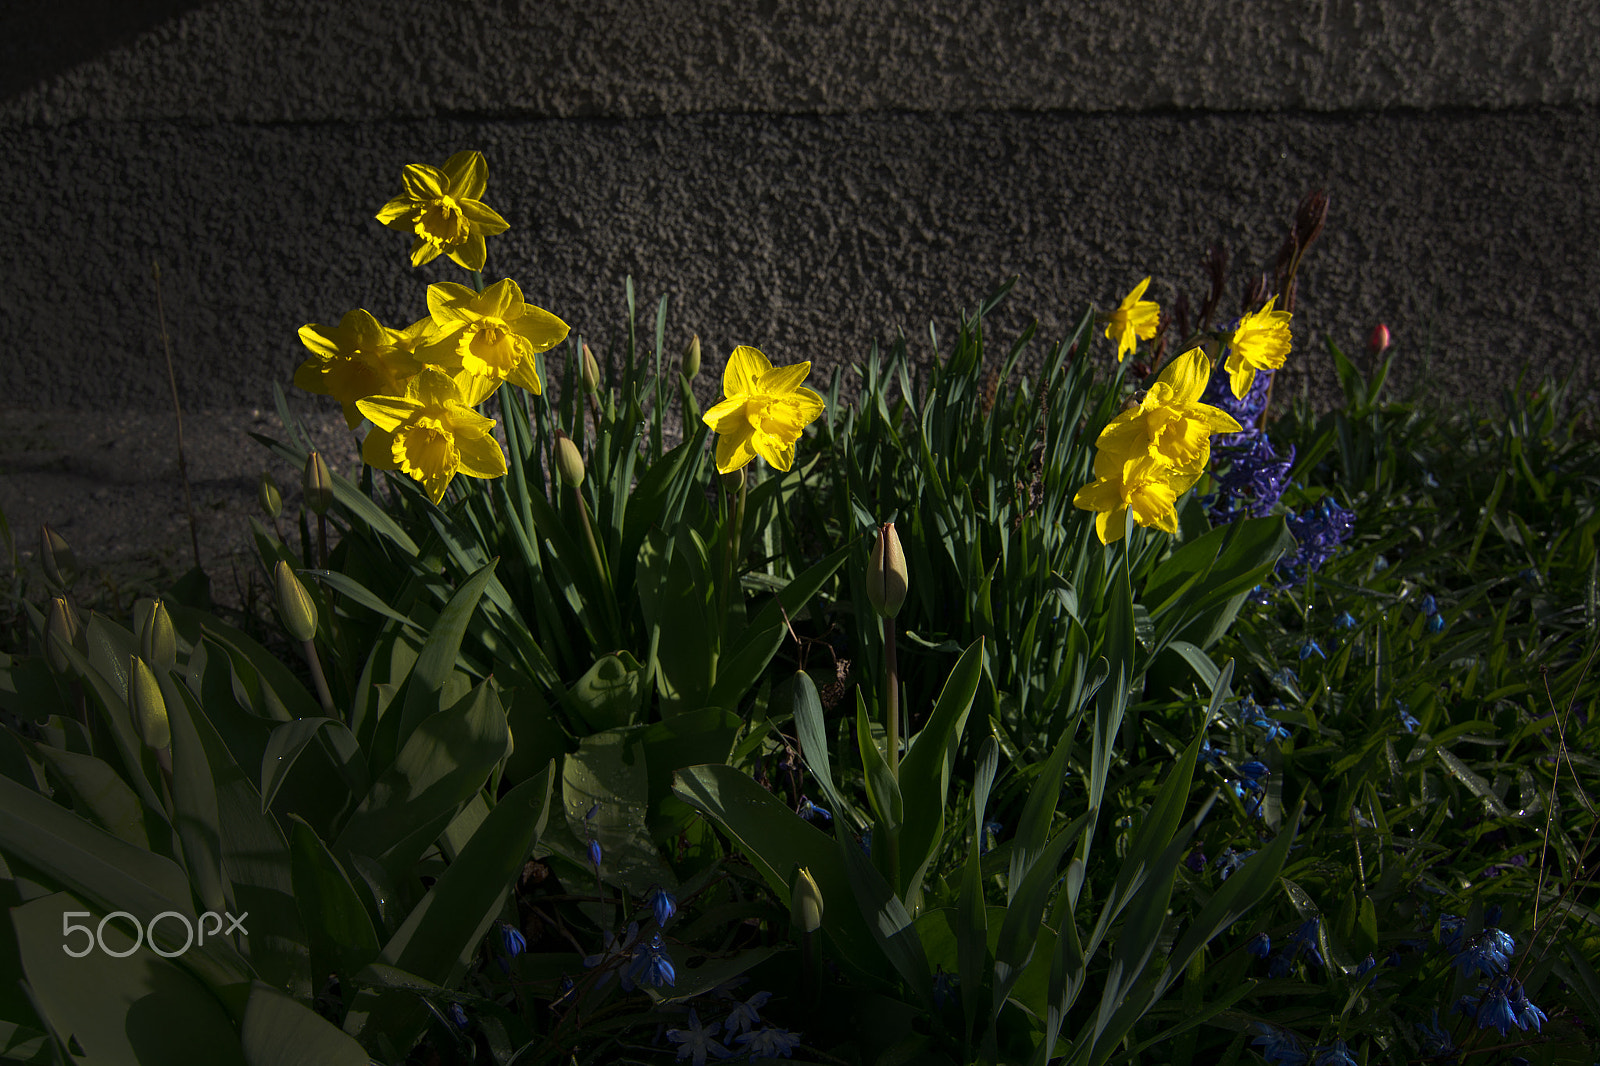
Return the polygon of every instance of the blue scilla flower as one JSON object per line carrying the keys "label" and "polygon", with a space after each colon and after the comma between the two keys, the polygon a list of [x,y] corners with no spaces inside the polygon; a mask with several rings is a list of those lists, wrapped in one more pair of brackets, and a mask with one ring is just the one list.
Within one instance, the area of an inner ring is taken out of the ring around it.
{"label": "blue scilla flower", "polygon": [[1397,701],[1397,716],[1400,724],[1405,729],[1407,733],[1413,733],[1420,725],[1419,720],[1414,716],[1410,714],[1408,709]]}
{"label": "blue scilla flower", "polygon": [[1434,596],[1430,593],[1424,595],[1419,603],[1419,609],[1426,615],[1431,616],[1438,613],[1437,603]]}
{"label": "blue scilla flower", "polygon": [[675,968],[658,930],[648,942],[641,943],[635,950],[632,966],[628,975],[635,985],[658,988],[675,984]]}
{"label": "blue scilla flower", "polygon": [[1242,866],[1246,858],[1254,854],[1254,850],[1238,851],[1229,846],[1215,861],[1221,879],[1225,880]]}
{"label": "blue scilla flower", "polygon": [[800,1044],[800,1034],[768,1026],[758,1030],[741,1035],[736,1040],[752,1058],[773,1058],[777,1057],[792,1058],[792,1050]]}
{"label": "blue scilla flower", "polygon": [[1356,627],[1357,621],[1355,618],[1348,610],[1344,610],[1335,618],[1335,627],[1341,629],[1351,629]]}
{"label": "blue scilla flower", "polygon": [[1203,743],[1197,754],[1197,761],[1202,764],[1215,766],[1220,764],[1223,758],[1227,757],[1227,750],[1213,747],[1208,738]]}
{"label": "blue scilla flower", "polygon": [[1455,954],[1452,963],[1460,973],[1470,975],[1475,973],[1488,977],[1496,977],[1507,973],[1510,959],[1516,949],[1515,940],[1502,930],[1494,927],[1486,927],[1467,942],[1461,950]]}
{"label": "blue scilla flower", "polygon": [[1299,658],[1303,661],[1308,659],[1314,654],[1326,659],[1326,655],[1314,639],[1310,639],[1305,642],[1299,650]]}
{"label": "blue scilla flower", "polygon": [[[632,958],[639,931],[638,922],[630,922],[624,934],[620,936],[609,930],[604,933],[604,946],[602,951],[585,957],[582,961],[584,967],[590,969],[600,968],[602,972],[596,983],[596,987],[600,987],[609,979],[612,970],[622,963]],[[633,982],[630,972],[624,972],[621,979],[622,988],[632,990]]]}
{"label": "blue scilla flower", "polygon": [[826,822],[831,823],[833,817],[830,811],[814,803],[807,797],[802,795],[796,812],[805,820],[814,822],[820,819]]}
{"label": "blue scilla flower", "polygon": [[588,856],[592,865],[597,869],[602,865],[603,855],[603,850],[598,840],[592,838],[588,840],[587,847]]}
{"label": "blue scilla flower", "polygon": [[448,1016],[453,1024],[458,1028],[463,1030],[467,1028],[469,1024],[469,1019],[464,1009],[460,1003],[453,1002],[449,1005],[448,1012]]}
{"label": "blue scilla flower", "polygon": [[1442,632],[1446,627],[1446,622],[1442,615],[1437,613],[1429,615],[1425,624],[1426,631],[1431,634],[1436,634]]}
{"label": "blue scilla flower", "polygon": [[1453,914],[1443,913],[1439,917],[1440,939],[1440,944],[1447,953],[1456,954],[1461,950],[1463,929],[1465,924],[1463,919]]}
{"label": "blue scilla flower", "polygon": [[1252,1045],[1262,1048],[1261,1054],[1267,1063],[1283,1066],[1306,1066],[1308,1056],[1298,1036],[1288,1030],[1263,1022],[1254,1022],[1254,1027],[1260,1035],[1251,1040]]}
{"label": "blue scilla flower", "polygon": [[935,1008],[942,1009],[954,1001],[954,988],[958,981],[957,977],[945,971],[937,966],[932,991]]}
{"label": "blue scilla flower", "polygon": [[1265,959],[1271,952],[1271,939],[1267,933],[1263,932],[1254,935],[1246,944],[1246,950],[1255,957]]}
{"label": "blue scilla flower", "polygon": [[998,843],[998,836],[1004,827],[1002,823],[990,820],[983,823],[979,847],[980,856],[988,854]]}
{"label": "blue scilla flower", "polygon": [[678,909],[677,901],[673,895],[660,886],[656,886],[652,890],[648,899],[658,926],[663,928],[676,913]]}
{"label": "blue scilla flower", "polygon": [[1266,765],[1258,760],[1249,760],[1239,766],[1239,772],[1253,782],[1258,781],[1262,778],[1270,775],[1270,770]]}
{"label": "blue scilla flower", "polygon": [[1431,1011],[1431,1021],[1415,1023],[1420,1036],[1422,1050],[1431,1057],[1441,1057],[1455,1053],[1456,1049],[1450,1032],[1440,1024],[1437,1007]]}
{"label": "blue scilla flower", "polygon": [[1288,938],[1287,942],[1292,954],[1305,954],[1309,960],[1319,967],[1324,965],[1324,961],[1318,949],[1317,941],[1320,922],[1319,917],[1312,917],[1301,924]]}
{"label": "blue scilla flower", "polygon": [[771,999],[771,993],[767,991],[759,991],[746,1000],[735,1004],[724,1024],[729,1036],[749,1031],[761,1022],[759,1011]]}
{"label": "blue scilla flower", "polygon": [[695,1009],[691,1008],[689,1014],[689,1029],[669,1029],[666,1033],[668,1040],[679,1045],[678,1059],[689,1058],[693,1066],[705,1066],[708,1055],[720,1059],[727,1059],[733,1056],[734,1052],[715,1039],[721,1023],[713,1022],[708,1026],[702,1026]]}
{"label": "blue scilla flower", "polygon": [[1342,1040],[1335,1039],[1331,1045],[1316,1047],[1313,1066],[1359,1066],[1356,1059]]}
{"label": "blue scilla flower", "polygon": [[500,923],[499,927],[502,956],[496,960],[503,973],[509,973],[510,965],[510,960],[526,951],[527,946],[525,938],[520,930],[506,923]]}
{"label": "blue scilla flower", "polygon": [[1255,727],[1263,729],[1266,733],[1268,741],[1285,740],[1291,736],[1289,729],[1285,727],[1276,719],[1263,715],[1253,720],[1251,724]]}
{"label": "blue scilla flower", "polygon": [[1525,1028],[1518,1020],[1517,1015],[1504,989],[1490,989],[1479,1001],[1476,1013],[1478,1028],[1494,1028],[1503,1036],[1508,1035],[1510,1029],[1514,1026]]}

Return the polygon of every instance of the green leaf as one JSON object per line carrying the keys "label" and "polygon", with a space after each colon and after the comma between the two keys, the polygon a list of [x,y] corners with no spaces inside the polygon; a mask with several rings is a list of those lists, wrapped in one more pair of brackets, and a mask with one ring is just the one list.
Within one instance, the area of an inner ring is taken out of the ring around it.
{"label": "green leaf", "polygon": [[914,907],[925,873],[939,853],[945,826],[944,816],[950,779],[961,737],[983,670],[985,647],[983,638],[977,639],[963,653],[952,670],[924,728],[912,739],[910,748],[900,766],[899,787],[905,799],[906,823],[901,836],[902,892]]}
{"label": "green leaf", "polygon": [[464,634],[486,586],[493,576],[498,560],[492,560],[458,588],[435,623],[410,675],[398,738],[400,744],[404,746],[418,723],[441,712],[443,705],[449,701],[447,686],[456,670],[456,664]]}
{"label": "green leaf", "polygon": [[647,672],[628,651],[601,656],[567,693],[567,704],[584,723],[594,732],[633,724],[646,698]]}
{"label": "green leaf", "polygon": [[[880,949],[917,996],[931,1005],[932,975],[923,947],[909,913],[889,884],[882,878],[847,829],[840,827],[836,833],[836,842],[853,895],[853,901],[859,909]],[[824,889],[825,913],[827,896]]]}
{"label": "green leaf", "polygon": [[797,671],[792,682],[792,711],[797,735],[807,767],[823,792],[835,817],[844,818],[852,827],[860,828],[860,817],[836,786],[833,779],[825,726],[825,716],[816,687],[809,675],[802,671]]}
{"label": "green leaf", "polygon": [[113,768],[100,759],[39,744],[32,744],[28,750],[48,766],[52,776],[62,784],[72,798],[72,808],[90,821],[138,849],[149,850],[149,843],[145,829],[144,808],[138,797]]}
{"label": "green leaf", "polygon": [[[567,755],[562,764],[562,790],[566,824],[577,844],[572,859],[588,865],[582,849],[589,834],[599,841],[603,854],[602,871],[608,879],[627,888],[632,894],[643,897],[654,883],[673,887],[677,880],[661,860],[647,825],[650,789],[648,760],[632,729],[614,729],[582,739],[576,752]],[[587,817],[590,810],[595,809],[594,818]]]}
{"label": "green leaf", "polygon": [[315,1063],[319,1066],[366,1066],[370,1060],[365,1050],[355,1040],[306,1006],[257,981],[252,985],[240,1031],[239,1041],[246,1066],[299,1066],[304,1063]]}
{"label": "green leaf", "polygon": [[510,734],[492,679],[482,683],[453,707],[422,719],[391,767],[375,782],[334,843],[336,855],[366,855],[380,861],[397,883],[408,877],[412,863],[452,821],[462,805],[483,787],[491,771],[509,752]]}
{"label": "green leaf", "polygon": [[714,820],[736,842],[780,899],[789,898],[791,875],[797,866],[808,867],[824,898],[823,928],[841,958],[859,970],[875,974],[880,968],[874,937],[857,907],[851,905],[855,892],[834,843],[741,771],[723,764],[681,768],[674,777],[673,793]]}
{"label": "green leaf", "polygon": [[262,758],[260,782],[263,810],[271,808],[291,770],[309,745],[316,741],[319,733],[327,732],[334,757],[348,767],[352,782],[360,782],[367,774],[359,745],[343,724],[335,719],[317,716],[298,719],[275,728],[269,736]]}
{"label": "green leaf", "polygon": [[902,794],[891,770],[873,738],[871,724],[858,687],[857,692],[857,720],[856,731],[859,750],[863,765],[868,800],[874,812],[878,828],[883,832],[892,834],[898,832],[903,823],[904,809]]}
{"label": "green leaf", "polygon": [[[181,964],[195,949],[171,961],[147,949],[136,950],[127,918],[103,923],[85,913],[88,905],[70,894],[57,892],[10,910],[27,983],[37,1010],[59,1040],[83,1048],[72,1060],[92,1066],[189,1066],[197,1061],[222,1066],[245,1063],[234,1026],[216,995]],[[66,923],[99,931],[106,950],[96,943],[89,955],[78,959],[65,953],[64,944],[81,951],[89,933],[63,934]],[[167,917],[158,926],[162,933],[175,932],[178,941],[163,950],[175,951],[183,946],[182,924]]]}
{"label": "green leaf", "polygon": [[176,828],[183,845],[183,857],[195,894],[207,910],[222,914],[232,893],[222,868],[221,832],[215,783],[204,746],[200,739],[195,720],[205,715],[189,689],[172,683],[171,676],[159,679],[167,707],[171,733],[172,772],[170,776]]}
{"label": "green leaf", "polygon": [[[445,987],[455,986],[466,972],[478,948],[499,913],[533,845],[543,834],[548,816],[552,774],[550,767],[503,796],[454,862],[449,865],[383,949],[379,961]],[[366,991],[359,995],[345,1026],[370,1045],[385,1037],[393,1047],[410,1047],[425,1023],[426,1014],[410,992]]]}
{"label": "green leaf", "polygon": [[381,947],[370,917],[343,868],[310,826],[302,819],[292,816],[291,853],[293,895],[308,937],[313,974],[337,973],[346,980],[376,958]]}

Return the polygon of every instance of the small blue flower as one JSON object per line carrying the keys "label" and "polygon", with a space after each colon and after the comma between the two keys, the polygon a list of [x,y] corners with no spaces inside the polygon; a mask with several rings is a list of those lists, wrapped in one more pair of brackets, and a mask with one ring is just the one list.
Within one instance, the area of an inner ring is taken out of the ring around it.
{"label": "small blue flower", "polygon": [[1439,921],[1440,935],[1440,943],[1446,952],[1456,955],[1461,949],[1464,920],[1453,914],[1445,913],[1440,915]]}
{"label": "small blue flower", "polygon": [[635,951],[633,964],[628,975],[635,984],[657,988],[675,984],[675,967],[665,949],[661,935],[658,930],[649,941],[640,945]]}
{"label": "small blue flower", "polygon": [[1254,1026],[1260,1035],[1251,1041],[1252,1045],[1262,1047],[1262,1057],[1269,1063],[1278,1066],[1305,1066],[1309,1059],[1298,1036],[1288,1030],[1263,1022],[1254,1022]]}
{"label": "small blue flower", "polygon": [[1352,629],[1356,627],[1357,621],[1354,617],[1348,610],[1344,610],[1335,618],[1335,627],[1341,629]]}
{"label": "small blue flower", "polygon": [[1312,639],[1305,642],[1299,650],[1299,658],[1303,661],[1308,659],[1314,654],[1322,657],[1326,660],[1326,655],[1315,640]]}
{"label": "small blue flower", "polygon": [[954,986],[958,983],[958,979],[953,975],[943,970],[942,966],[937,968],[933,983],[933,1000],[936,1008],[942,1009],[954,1000]]}
{"label": "small blue flower", "polygon": [[1446,622],[1441,614],[1434,613],[1428,616],[1425,626],[1426,631],[1431,634],[1436,634],[1442,632],[1446,627]]}
{"label": "small blue flower", "polygon": [[1271,773],[1269,769],[1264,763],[1257,760],[1251,760],[1239,765],[1239,771],[1251,781],[1255,782]]}
{"label": "small blue flower", "polygon": [[1227,755],[1227,750],[1213,747],[1207,738],[1203,743],[1197,754],[1197,761],[1202,764],[1209,765],[1218,765]]}
{"label": "small blue flower", "polygon": [[1492,988],[1482,999],[1477,1010],[1477,1022],[1479,1028],[1494,1028],[1503,1036],[1507,1036],[1511,1027],[1526,1028],[1519,1020],[1504,989]]}
{"label": "small blue flower", "polygon": [[509,973],[510,965],[510,960],[523,953],[527,947],[525,938],[521,931],[506,923],[500,923],[500,942],[503,955],[496,960],[503,973]]}
{"label": "small blue flower", "polygon": [[1452,962],[1460,973],[1468,975],[1479,973],[1486,977],[1496,977],[1507,973],[1510,959],[1516,949],[1515,941],[1510,935],[1495,927],[1485,927],[1456,954]]}
{"label": "small blue flower", "polygon": [[1431,1057],[1440,1057],[1454,1053],[1456,1049],[1450,1032],[1440,1025],[1437,1007],[1431,1011],[1431,1020],[1426,1023],[1417,1023],[1416,1026],[1422,1038],[1422,1050]]}
{"label": "small blue flower", "polygon": [[1246,858],[1254,854],[1254,850],[1238,851],[1229,846],[1215,861],[1221,877],[1224,881],[1242,866]]}
{"label": "small blue flower", "polygon": [[677,912],[678,906],[675,897],[660,886],[656,886],[651,892],[649,899],[658,927],[664,927]]}
{"label": "small blue flower", "polygon": [[1414,716],[1402,704],[1397,707],[1397,716],[1400,723],[1407,733],[1413,733],[1420,725],[1419,720]]}
{"label": "small blue flower", "polygon": [[984,821],[983,826],[983,832],[980,841],[979,852],[980,856],[988,854],[998,843],[998,835],[1004,828],[1003,824],[996,821]]}
{"label": "small blue flower", "polygon": [[730,1037],[753,1029],[761,1021],[759,1010],[771,999],[771,993],[767,991],[759,991],[745,1001],[735,1003],[725,1023],[726,1031]]}
{"label": "small blue flower", "polygon": [[1207,862],[1207,858],[1203,851],[1197,848],[1189,853],[1184,860],[1185,867],[1197,874],[1203,872]]}
{"label": "small blue flower", "polygon": [[1377,964],[1374,956],[1369,953],[1357,966],[1355,972],[1355,976],[1360,977],[1365,975],[1375,969]]}
{"label": "small blue flower", "polygon": [[1313,1066],[1359,1066],[1357,1061],[1343,1041],[1336,1039],[1331,1045],[1317,1048]]}
{"label": "small blue flower", "polygon": [[819,818],[827,822],[831,823],[833,817],[831,812],[815,804],[802,794],[796,813],[806,820],[814,822]]}
{"label": "small blue flower", "polygon": [[1266,959],[1271,952],[1271,939],[1267,933],[1256,933],[1247,943],[1246,950],[1257,958]]}
{"label": "small blue flower", "polygon": [[1252,725],[1265,731],[1269,741],[1288,739],[1291,735],[1289,729],[1283,726],[1275,719],[1262,716],[1252,721]]}
{"label": "small blue flower", "polygon": [[752,1058],[764,1057],[771,1058],[777,1057],[792,1058],[792,1050],[800,1044],[800,1034],[767,1026],[763,1029],[741,1035],[736,1040]]}
{"label": "small blue flower", "polygon": [[1437,603],[1434,596],[1430,593],[1423,596],[1419,604],[1419,607],[1425,615],[1430,616],[1436,615],[1438,611]]}
{"label": "small blue flower", "polygon": [[1293,955],[1303,953],[1317,966],[1324,966],[1324,961],[1317,946],[1320,918],[1314,917],[1302,923],[1287,939]]}
{"label": "small blue flower", "polygon": [[467,1028],[469,1024],[468,1016],[460,1003],[452,1002],[448,1009],[448,1016],[453,1024],[458,1028],[463,1030]]}
{"label": "small blue flower", "polygon": [[601,866],[603,858],[603,852],[599,841],[591,838],[588,842],[587,849],[590,862],[597,869]]}
{"label": "small blue flower", "polygon": [[721,1023],[714,1022],[708,1027],[702,1027],[696,1011],[691,1007],[689,1015],[689,1029],[668,1029],[666,1035],[669,1040],[680,1045],[677,1055],[678,1059],[690,1058],[693,1066],[705,1066],[708,1054],[718,1059],[728,1059],[735,1053],[714,1039]]}
{"label": "small blue flower", "polygon": [[[582,960],[583,966],[588,969],[601,968],[602,972],[596,983],[596,987],[600,987],[610,978],[612,970],[633,956],[639,930],[637,922],[630,922],[623,936],[619,937],[609,930],[604,933],[604,947],[602,951],[586,957]],[[632,990],[633,981],[630,973],[624,972],[620,983],[625,990]]]}

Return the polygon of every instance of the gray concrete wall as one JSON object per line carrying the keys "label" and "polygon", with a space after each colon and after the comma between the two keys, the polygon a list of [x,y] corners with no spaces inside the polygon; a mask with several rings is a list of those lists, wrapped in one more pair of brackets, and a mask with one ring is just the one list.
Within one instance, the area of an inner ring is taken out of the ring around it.
{"label": "gray concrete wall", "polygon": [[1600,144],[1600,13],[1593,3],[1385,2],[1128,4],[1099,0],[1023,5],[959,3],[437,3],[334,4],[279,0],[111,4],[16,4],[0,20],[0,186],[8,190],[0,236],[9,252],[0,328],[12,389],[0,404],[101,409],[166,403],[148,265],[159,257],[186,403],[209,408],[260,406],[304,357],[294,331],[362,305],[394,325],[421,316],[425,282],[460,279],[454,266],[406,267],[406,240],[370,218],[398,188],[400,166],[476,147],[489,157],[489,200],[514,227],[491,243],[490,264],[588,336],[604,340],[619,325],[623,276],[631,275],[645,305],[668,294],[674,343],[697,330],[716,360],[736,343],[755,343],[778,360],[846,364],[898,329],[919,341],[1010,273],[1023,276],[998,326],[1013,330],[1035,315],[1044,339],[1060,336],[1088,300],[1105,308],[1148,272],[1159,300],[1202,287],[1198,258],[1218,238],[1244,263],[1269,264],[1301,192],[1322,185],[1334,198],[1328,229],[1303,275],[1292,387],[1331,397],[1322,333],[1354,347],[1382,319],[1407,353],[1399,378],[1450,399],[1486,398],[1524,362],[1594,385],[1595,180]]}

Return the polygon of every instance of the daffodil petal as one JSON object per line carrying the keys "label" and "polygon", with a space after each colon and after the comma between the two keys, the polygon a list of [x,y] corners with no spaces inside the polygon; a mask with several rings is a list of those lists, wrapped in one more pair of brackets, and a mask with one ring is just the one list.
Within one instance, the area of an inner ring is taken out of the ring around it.
{"label": "daffodil petal", "polygon": [[406,194],[416,201],[430,201],[446,196],[446,176],[438,170],[425,164],[411,164],[404,167],[402,180],[406,190]]}
{"label": "daffodil petal", "polygon": [[755,452],[751,445],[751,436],[747,433],[743,435],[726,434],[719,436],[717,444],[717,468],[720,473],[728,473],[744,466],[754,459]]}
{"label": "daffodil petal", "polygon": [[507,472],[506,458],[497,440],[491,435],[469,437],[456,436],[455,442],[460,456],[460,472],[477,478],[494,478],[504,476]]}
{"label": "daffodil petal", "polygon": [[1122,540],[1126,533],[1126,523],[1127,507],[1120,505],[1110,511],[1102,512],[1096,516],[1096,532],[1103,544],[1107,545]]}
{"label": "daffodil petal", "polygon": [[472,232],[465,241],[448,252],[449,258],[465,269],[481,272],[486,262],[486,246],[484,236],[481,232]]}
{"label": "daffodil petal", "polygon": [[756,386],[757,390],[767,395],[778,396],[793,392],[808,376],[811,364],[808,360],[796,364],[769,369],[760,376]]}
{"label": "daffodil petal", "polygon": [[1247,395],[1254,382],[1256,369],[1248,363],[1236,351],[1226,360],[1225,368],[1229,375],[1230,386],[1235,398],[1242,399]]}
{"label": "daffodil petal", "polygon": [[524,303],[523,295],[520,288],[514,280],[507,278],[488,285],[474,301],[474,309],[480,316],[496,318],[509,323],[522,314]]}
{"label": "daffodil petal", "polygon": [[393,470],[397,468],[393,455],[393,431],[377,427],[375,423],[362,442],[362,458],[367,465],[379,469]]}
{"label": "daffodil petal", "polygon": [[447,184],[447,193],[456,198],[480,199],[486,188],[487,165],[483,155],[477,151],[462,151],[454,154],[447,160],[443,168],[443,176]]}
{"label": "daffodil petal", "polygon": [[542,381],[538,374],[535,360],[530,356],[519,361],[517,365],[507,374],[506,381],[535,395],[542,394]]}
{"label": "daffodil petal", "polygon": [[409,233],[413,232],[413,225],[417,204],[410,196],[403,194],[390,200],[380,209],[375,218],[387,227],[403,232]]}
{"label": "daffodil petal", "polygon": [[758,349],[748,346],[737,346],[731,354],[724,372],[723,389],[725,395],[731,397],[748,395],[757,391],[757,384],[763,375],[772,369],[770,362]]}
{"label": "daffodil petal", "polygon": [[499,214],[480,201],[473,199],[458,200],[458,205],[466,217],[476,230],[486,235],[495,235],[506,231],[510,226]]}
{"label": "daffodil petal", "polygon": [[525,304],[521,316],[510,322],[512,330],[530,342],[534,352],[544,352],[561,343],[570,333],[570,326],[555,315],[542,308]]}
{"label": "daffodil petal", "polygon": [[413,400],[396,396],[373,396],[357,400],[356,405],[361,414],[381,430],[392,433],[405,421],[417,412],[419,405]]}
{"label": "daffodil petal", "polygon": [[791,469],[795,452],[795,447],[793,441],[784,441],[769,433],[757,432],[752,435],[751,445],[756,453],[774,468],[786,472]]}
{"label": "daffodil petal", "polygon": [[1203,394],[1210,377],[1211,365],[1203,350],[1196,348],[1170,361],[1158,377],[1158,381],[1169,385],[1175,403],[1186,404],[1198,401]]}

